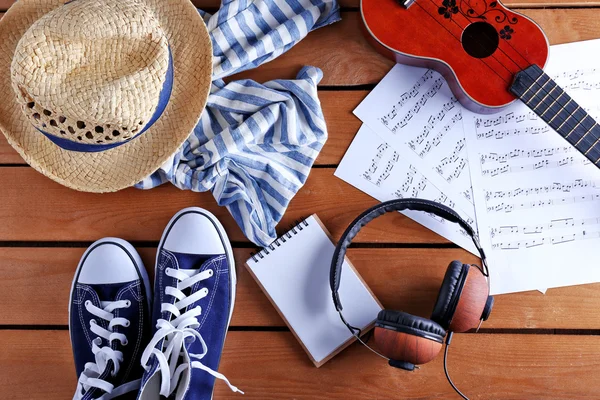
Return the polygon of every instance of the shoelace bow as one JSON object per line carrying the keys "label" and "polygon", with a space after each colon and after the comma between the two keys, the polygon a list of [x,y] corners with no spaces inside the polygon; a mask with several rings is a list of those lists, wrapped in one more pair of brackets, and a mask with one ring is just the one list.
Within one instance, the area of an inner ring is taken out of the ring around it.
{"label": "shoelace bow", "polygon": [[[128,300],[123,300],[112,302],[102,302],[103,309],[98,307],[88,300],[85,303],[86,310],[93,315],[109,322],[108,329],[101,327],[95,319],[90,320],[90,330],[98,336],[92,342],[92,351],[95,356],[95,362],[86,363],[78,381],[78,386],[74,398],[76,400],[81,399],[86,392],[93,388],[97,388],[107,393],[111,393],[115,386],[105,380],[99,378],[105,371],[111,360],[113,368],[111,372],[111,376],[116,376],[120,368],[120,364],[123,360],[123,353],[110,347],[112,341],[117,340],[123,345],[127,345],[128,341],[125,335],[112,330],[117,326],[129,327],[130,321],[122,317],[115,318],[113,311],[122,308],[128,308],[132,303]],[[108,342],[107,346],[100,347],[102,344],[104,338]]]}
{"label": "shoelace bow", "polygon": [[[158,368],[161,372],[161,384],[160,395],[168,397],[175,391],[182,373],[191,368],[197,368],[207,372],[214,377],[223,380],[233,392],[244,393],[232,384],[224,375],[206,366],[200,361],[208,353],[208,348],[201,334],[195,330],[200,326],[197,318],[202,312],[201,307],[197,306],[188,310],[182,314],[181,311],[208,295],[208,289],[204,288],[186,296],[183,290],[191,287],[198,282],[208,279],[214,274],[211,269],[200,272],[196,270],[179,270],[167,268],[164,273],[170,277],[177,278],[177,288],[168,286],[165,289],[165,294],[174,297],[177,301],[173,304],[164,302],[161,306],[161,313],[168,312],[175,318],[170,321],[161,318],[157,322],[157,331],[143,353],[141,361],[143,366],[146,370],[150,370],[149,360],[152,354],[156,357],[159,364]],[[184,343],[189,337],[192,341],[199,340],[202,345],[202,354],[197,354],[188,353]],[[161,351],[154,347],[164,339]],[[180,362],[180,357],[183,357],[184,362]]]}

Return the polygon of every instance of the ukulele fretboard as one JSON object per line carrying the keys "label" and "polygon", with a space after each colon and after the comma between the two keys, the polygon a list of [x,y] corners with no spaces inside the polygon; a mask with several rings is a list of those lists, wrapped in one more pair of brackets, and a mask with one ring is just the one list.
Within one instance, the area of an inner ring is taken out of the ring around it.
{"label": "ukulele fretboard", "polygon": [[594,119],[583,109],[546,74],[535,64],[516,74],[515,80],[509,90],[514,94],[551,127],[563,137],[594,164],[600,167],[600,128]]}

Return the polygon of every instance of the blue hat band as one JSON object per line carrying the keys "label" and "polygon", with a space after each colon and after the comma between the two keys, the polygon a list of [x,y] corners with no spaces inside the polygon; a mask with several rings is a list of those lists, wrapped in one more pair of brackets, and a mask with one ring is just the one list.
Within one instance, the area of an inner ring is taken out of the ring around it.
{"label": "blue hat band", "polygon": [[36,127],[36,129],[43,134],[54,143],[65,150],[81,152],[98,152],[111,149],[127,143],[141,135],[154,125],[161,116],[169,103],[172,91],[173,83],[173,61],[170,47],[169,50],[169,61],[165,81],[161,90],[157,107],[149,122],[143,128],[143,129],[134,136],[125,141],[105,144],[101,144],[79,143],[54,135]]}

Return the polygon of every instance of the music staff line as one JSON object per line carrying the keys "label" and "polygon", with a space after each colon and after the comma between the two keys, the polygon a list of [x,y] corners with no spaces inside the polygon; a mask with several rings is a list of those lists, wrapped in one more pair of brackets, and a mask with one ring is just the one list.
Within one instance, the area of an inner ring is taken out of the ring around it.
{"label": "music staff line", "polygon": [[510,161],[508,160],[518,159],[533,158],[548,157],[560,154],[569,154],[575,149],[571,146],[563,146],[561,147],[557,147],[537,149],[527,150],[517,149],[504,153],[495,153],[482,154],[480,158],[480,162],[482,165],[488,162],[492,162],[505,163]]}
{"label": "music staff line", "polygon": [[557,168],[574,165],[586,165],[591,163],[591,161],[587,159],[582,159],[571,156],[555,161],[543,160],[535,163],[515,166],[507,165],[501,167],[486,169],[482,169],[482,175],[494,177],[499,175],[529,171],[543,169]]}
{"label": "music staff line", "polygon": [[494,129],[484,132],[478,132],[476,136],[477,140],[496,139],[501,139],[513,136],[526,135],[534,135],[543,134],[550,131],[550,128],[547,126],[540,126],[538,127],[528,127],[524,129],[518,128],[514,129],[502,130],[494,130]]}
{"label": "music staff line", "polygon": [[600,238],[600,231],[595,231],[589,232],[584,230],[584,231],[577,233],[553,236],[548,236],[540,238],[529,238],[505,242],[492,242],[492,248],[502,250],[516,250],[526,248],[531,248],[546,245],[558,245],[572,242],[580,240],[593,239]]}
{"label": "music staff line", "polygon": [[397,115],[399,109],[403,107],[403,105],[411,99],[416,97],[419,93],[419,88],[422,86],[430,79],[434,76],[434,72],[432,70],[428,70],[412,87],[410,90],[402,94],[399,101],[393,105],[391,110],[387,114],[382,117],[380,117],[380,121],[386,126],[388,126],[390,120],[394,119]]}
{"label": "music staff line", "polygon": [[490,229],[490,236],[493,238],[498,236],[520,234],[530,235],[531,234],[541,234],[547,231],[558,229],[570,228],[584,226],[600,225],[600,218],[587,218],[583,219],[566,218],[562,219],[552,220],[546,224],[527,225],[523,226],[516,225],[508,226],[502,226]]}
{"label": "music staff line", "polygon": [[[407,143],[410,148],[421,158],[423,158],[431,151],[433,147],[437,147],[448,132],[454,128],[459,121],[462,121],[462,114],[460,110],[451,118],[450,122],[439,131],[434,138],[430,140],[426,140],[434,126],[446,116],[447,111],[449,111],[454,107],[454,101],[448,104],[449,110],[447,110],[445,106],[435,118],[430,116],[428,123],[420,134],[412,140]],[[425,141],[425,147],[418,152],[417,147],[423,143]]]}
{"label": "music staff line", "polygon": [[585,69],[578,69],[555,74],[551,77],[555,80],[562,79],[568,79],[570,80],[577,79],[583,76],[591,76],[595,75],[600,72],[600,71],[595,68],[587,68]]}
{"label": "music staff line", "polygon": [[[390,128],[387,124],[386,126],[391,132],[395,134],[401,128],[407,125],[414,116],[418,115],[422,107],[424,107],[430,99],[432,99],[439,91],[445,82],[442,76],[435,81],[433,86],[425,93],[421,97],[413,107],[406,113],[404,117],[397,122],[394,126]],[[440,121],[448,110],[445,110],[446,105],[445,103],[443,111],[442,109],[443,114],[440,118],[438,113],[438,121]],[[452,109],[454,106],[452,101],[446,104],[452,103]]]}
{"label": "music staff line", "polygon": [[595,201],[600,200],[600,194],[589,194],[587,195],[575,196],[552,199],[536,200],[528,202],[514,203],[507,203],[503,202],[496,205],[490,206],[487,207],[487,211],[491,213],[498,212],[502,212],[509,213],[515,210],[542,208],[552,206],[557,206],[576,203]]}
{"label": "music staff line", "polygon": [[558,193],[558,192],[569,193],[573,190],[577,189],[592,188],[600,188],[600,180],[591,180],[575,179],[575,180],[563,183],[559,182],[554,182],[553,184],[549,185],[536,186],[523,188],[515,188],[514,190],[504,191],[486,191],[485,197],[487,202],[492,199],[507,198],[512,198],[517,197],[543,194]]}
{"label": "music staff line", "polygon": [[371,161],[371,164],[367,170],[362,174],[363,178],[372,183],[372,175],[376,173],[380,162],[383,156],[389,147],[388,143],[384,143],[377,146],[377,151],[374,157]]}

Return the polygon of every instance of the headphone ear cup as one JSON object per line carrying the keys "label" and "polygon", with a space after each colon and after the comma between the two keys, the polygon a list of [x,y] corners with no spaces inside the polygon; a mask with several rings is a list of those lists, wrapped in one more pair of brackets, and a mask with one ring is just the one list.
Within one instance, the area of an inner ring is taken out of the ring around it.
{"label": "headphone ear cup", "polygon": [[411,315],[403,312],[391,310],[382,310],[378,315],[374,331],[374,342],[381,353],[391,359],[390,365],[411,371],[415,364],[424,364],[434,359],[441,349],[446,331],[437,323],[428,319]]}
{"label": "headphone ear cup", "polygon": [[[468,270],[466,279],[455,310],[454,316],[448,330],[455,332],[464,332],[477,327],[482,319],[487,319],[493,303],[493,297],[489,296],[489,288],[487,280],[479,268],[473,267]],[[484,317],[484,312],[488,301],[488,297],[492,301],[488,315]]]}
{"label": "headphone ear cup", "polygon": [[447,330],[454,332],[464,332],[476,327],[482,318],[489,294],[489,288],[486,278],[480,270],[475,267],[471,268],[469,264],[463,264],[458,261],[453,261],[448,268],[438,295],[431,318]]}
{"label": "headphone ear cup", "polygon": [[440,287],[433,311],[431,315],[431,319],[441,325],[444,329],[448,329],[451,321],[454,314],[454,310],[452,304],[456,299],[456,295],[458,290],[460,277],[463,270],[463,264],[459,261],[452,261],[448,266],[444,278]]}

